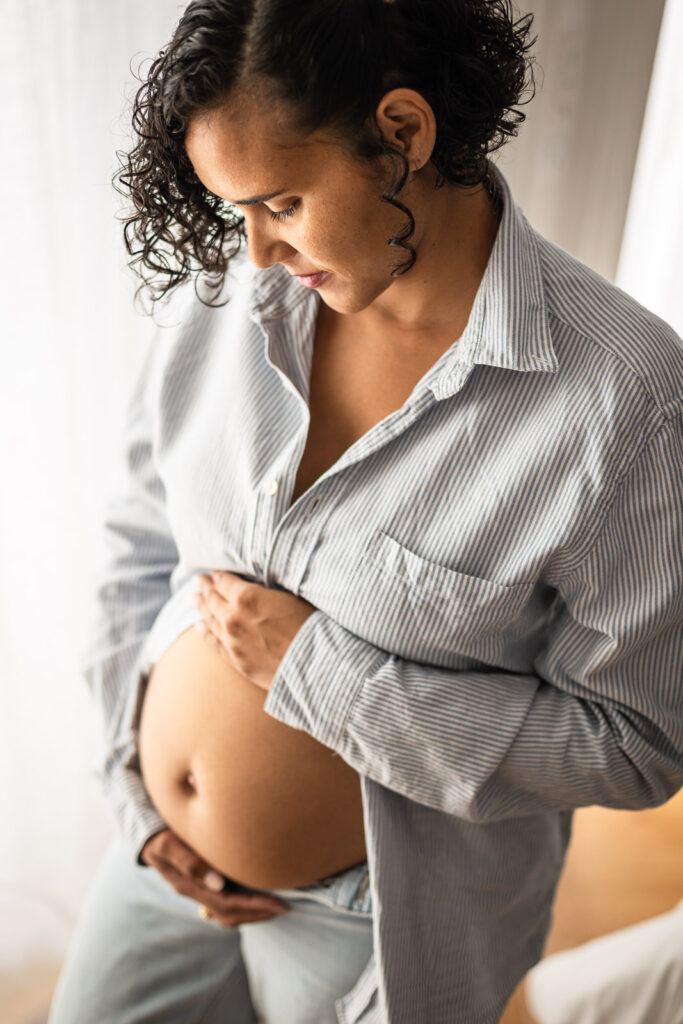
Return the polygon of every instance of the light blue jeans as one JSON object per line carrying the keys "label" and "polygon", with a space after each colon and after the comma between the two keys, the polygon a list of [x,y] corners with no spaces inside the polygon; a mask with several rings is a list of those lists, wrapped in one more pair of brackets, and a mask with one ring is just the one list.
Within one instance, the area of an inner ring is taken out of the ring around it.
{"label": "light blue jeans", "polygon": [[48,1024],[256,1024],[337,1024],[334,1002],[352,989],[372,955],[372,910],[366,863],[304,888],[271,890],[293,908],[288,914],[232,929],[198,917],[198,903],[177,893],[154,868],[137,866],[118,838],[111,846],[95,878],[68,953],[52,1003]]}

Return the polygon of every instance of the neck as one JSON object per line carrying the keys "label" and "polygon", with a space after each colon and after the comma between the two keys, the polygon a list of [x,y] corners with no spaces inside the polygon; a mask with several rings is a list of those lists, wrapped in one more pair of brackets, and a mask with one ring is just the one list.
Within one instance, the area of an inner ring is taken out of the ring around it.
{"label": "neck", "polygon": [[406,274],[393,280],[387,289],[366,309],[356,315],[375,331],[390,331],[394,337],[403,336],[409,341],[426,332],[435,336],[459,337],[466,325],[473,302],[494,245],[500,217],[497,205],[483,186],[469,190],[447,185],[438,190],[433,189],[436,171],[420,180],[402,200],[413,212],[417,227],[410,241],[419,256],[414,267]]}

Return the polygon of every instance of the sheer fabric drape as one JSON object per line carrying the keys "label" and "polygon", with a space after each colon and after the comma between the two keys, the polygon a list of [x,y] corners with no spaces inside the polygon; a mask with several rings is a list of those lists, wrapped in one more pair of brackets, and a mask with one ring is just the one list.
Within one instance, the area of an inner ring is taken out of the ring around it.
{"label": "sheer fabric drape", "polygon": [[683,337],[683,186],[683,62],[680,57],[683,46],[683,0],[667,0],[653,72],[616,279],[619,285],[671,324]]}
{"label": "sheer fabric drape", "polygon": [[173,0],[94,2],[90,0],[4,0],[0,6],[0,92],[3,110],[0,149],[1,256],[0,281],[0,693],[0,921],[0,1018],[7,1022],[29,971],[32,983],[61,956],[96,864],[113,828],[90,772],[100,729],[77,668],[87,611],[86,579],[122,413],[122,404],[149,322],[133,310],[133,276],[123,272],[125,256],[115,215],[121,201],[110,186],[116,149],[125,146],[124,102],[137,85],[130,71],[164,44],[184,5]]}

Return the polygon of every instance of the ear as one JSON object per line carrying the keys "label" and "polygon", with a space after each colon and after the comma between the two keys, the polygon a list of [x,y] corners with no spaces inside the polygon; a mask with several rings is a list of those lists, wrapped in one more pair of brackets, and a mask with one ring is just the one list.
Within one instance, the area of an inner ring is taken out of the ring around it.
{"label": "ear", "polygon": [[436,119],[431,105],[415,90],[404,88],[390,90],[382,99],[377,107],[376,118],[384,139],[402,151],[409,163],[411,172],[418,171],[427,164],[432,154],[436,138]]}

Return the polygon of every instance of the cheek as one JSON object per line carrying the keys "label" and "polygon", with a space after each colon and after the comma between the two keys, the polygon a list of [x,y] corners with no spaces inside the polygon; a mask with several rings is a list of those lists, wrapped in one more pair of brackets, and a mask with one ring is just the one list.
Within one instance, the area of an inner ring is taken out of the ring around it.
{"label": "cheek", "polygon": [[[357,189],[351,200],[346,194],[311,208],[310,214],[301,225],[301,230],[290,236],[290,243],[317,265],[337,272],[341,277],[356,278],[360,272],[364,276],[373,278],[378,274],[385,274],[395,250],[388,245],[389,239],[400,227],[401,214],[374,195],[358,198]],[[397,213],[399,223],[396,227]]]}
{"label": "cheek", "polygon": [[409,220],[402,211],[377,197],[373,197],[364,206],[360,213],[359,219],[356,227],[357,237],[363,237],[367,247],[367,252],[372,253],[373,261],[380,261],[383,266],[388,266],[398,250],[388,244],[391,238],[404,233],[409,224]]}
{"label": "cheek", "polygon": [[341,211],[336,221],[330,228],[326,238],[327,247],[331,258],[353,271],[361,267],[367,270],[385,265],[391,252],[388,242],[392,232],[392,228],[379,202],[374,204]]}
{"label": "cheek", "polygon": [[314,224],[308,224],[293,242],[299,251],[319,266],[342,272],[357,265],[362,256],[364,248],[362,232],[363,228],[362,224],[351,224],[342,216],[334,220],[330,219]]}

